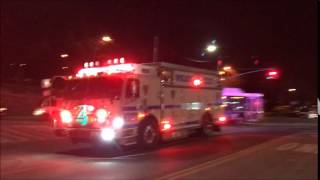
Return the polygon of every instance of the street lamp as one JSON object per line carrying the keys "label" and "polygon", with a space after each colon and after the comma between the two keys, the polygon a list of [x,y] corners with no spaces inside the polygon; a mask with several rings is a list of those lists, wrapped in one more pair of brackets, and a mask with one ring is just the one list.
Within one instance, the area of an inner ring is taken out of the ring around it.
{"label": "street lamp", "polygon": [[218,73],[219,75],[223,75],[227,73],[224,71],[219,71]]}
{"label": "street lamp", "polygon": [[295,88],[292,88],[288,89],[288,92],[295,92],[297,90]]}
{"label": "street lamp", "polygon": [[[207,46],[205,50],[207,53],[211,53],[216,51],[218,47],[217,46],[215,43],[216,43],[216,40],[214,40],[208,45]],[[205,54],[204,52],[203,55]]]}
{"label": "street lamp", "polygon": [[60,57],[62,58],[66,58],[70,56],[67,54],[61,54]]}
{"label": "street lamp", "polygon": [[217,47],[216,45],[212,44],[211,44],[207,46],[206,51],[210,53],[216,51]]}
{"label": "street lamp", "polygon": [[111,42],[112,40],[113,39],[109,36],[106,35],[101,38],[103,42]]}
{"label": "street lamp", "polygon": [[226,66],[222,68],[224,69],[222,70],[226,71],[230,71],[232,69],[231,66]]}

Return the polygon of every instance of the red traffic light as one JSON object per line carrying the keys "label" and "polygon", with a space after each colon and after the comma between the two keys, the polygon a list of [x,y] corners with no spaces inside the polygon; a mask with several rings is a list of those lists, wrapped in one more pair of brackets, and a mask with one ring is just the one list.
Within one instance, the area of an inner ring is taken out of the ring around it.
{"label": "red traffic light", "polygon": [[276,71],[272,71],[268,73],[270,75],[268,76],[273,76],[278,74],[278,72]]}
{"label": "red traffic light", "polygon": [[267,72],[267,76],[266,79],[278,79],[279,77],[279,72],[276,70],[271,70]]}

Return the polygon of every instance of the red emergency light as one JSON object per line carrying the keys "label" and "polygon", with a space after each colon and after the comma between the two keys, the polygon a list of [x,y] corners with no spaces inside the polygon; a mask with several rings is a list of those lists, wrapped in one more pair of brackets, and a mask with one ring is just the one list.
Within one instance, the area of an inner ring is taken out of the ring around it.
{"label": "red emergency light", "polygon": [[199,87],[203,85],[203,79],[200,77],[193,77],[192,80],[192,86],[197,87]]}
{"label": "red emergency light", "polygon": [[125,59],[123,57],[119,59],[119,63],[122,64],[126,63],[125,62]]}
{"label": "red emergency light", "polygon": [[219,116],[217,120],[218,120],[217,123],[218,124],[226,124],[227,122],[227,117],[225,116]]}
{"label": "red emergency light", "polygon": [[171,129],[172,126],[170,121],[169,120],[165,120],[161,122],[161,130],[164,131]]}
{"label": "red emergency light", "polygon": [[224,116],[222,116],[217,119],[221,122],[225,122],[226,121],[226,117]]}
{"label": "red emergency light", "polygon": [[[106,63],[108,65],[123,64],[125,64],[125,58],[123,57],[119,58],[116,58],[107,60]],[[98,67],[100,66],[100,62],[98,61],[94,61],[96,62],[90,61],[92,62],[85,62],[84,64],[84,68],[94,67]]]}
{"label": "red emergency light", "polygon": [[116,73],[124,73],[131,72],[135,69],[133,65],[131,64],[118,64],[116,65],[112,65],[99,67],[87,68],[80,69],[76,75],[76,77],[80,77],[96,76],[100,73],[103,73],[109,75]]}
{"label": "red emergency light", "polygon": [[193,84],[194,86],[198,86],[202,84],[202,81],[199,79],[195,79],[194,81],[193,79]]}

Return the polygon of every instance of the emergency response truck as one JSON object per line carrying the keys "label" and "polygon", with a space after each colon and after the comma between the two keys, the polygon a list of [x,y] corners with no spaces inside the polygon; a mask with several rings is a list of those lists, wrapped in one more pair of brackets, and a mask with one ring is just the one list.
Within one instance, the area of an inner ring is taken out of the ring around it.
{"label": "emergency response truck", "polygon": [[69,136],[74,143],[81,142],[112,142],[125,146],[135,144],[148,148],[156,146],[161,141],[166,141],[187,136],[193,132],[198,132],[204,135],[210,135],[215,131],[220,131],[220,126],[226,120],[218,104],[221,97],[221,89],[216,72],[179,65],[161,62],[157,63],[135,64],[124,63],[124,58],[108,61],[108,65],[104,66],[94,66],[94,62],[85,63],[83,68],[78,71],[75,76],[66,76],[64,81],[59,98],[61,98],[55,112],[51,113],[54,128],[58,135],[62,135]]}

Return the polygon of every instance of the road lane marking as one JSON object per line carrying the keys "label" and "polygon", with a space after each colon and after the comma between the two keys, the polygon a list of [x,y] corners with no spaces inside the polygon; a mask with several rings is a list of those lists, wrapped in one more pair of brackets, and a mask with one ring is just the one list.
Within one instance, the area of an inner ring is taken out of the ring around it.
{"label": "road lane marking", "polygon": [[310,153],[312,153],[317,154],[318,150],[318,148],[317,144],[304,144],[302,145],[298,148],[293,151],[299,152]]}
{"label": "road lane marking", "polygon": [[284,144],[277,147],[276,150],[283,151],[302,152],[305,153],[311,153],[318,154],[318,145],[316,144],[309,144],[293,143],[286,143],[288,144]]}
{"label": "road lane marking", "polygon": [[277,150],[282,151],[286,151],[291,150],[299,146],[299,143],[286,143],[288,144],[283,144],[276,148]]}
{"label": "road lane marking", "polygon": [[198,165],[193,166],[173,173],[157,178],[157,180],[171,179],[170,180],[182,178],[197,173],[206,169],[214,167],[234,160],[251,154],[258,151],[265,149],[278,143],[291,138],[300,133],[296,133],[298,134],[293,134],[285,136],[265,142],[266,143],[259,144],[237,152],[232,154],[227,155],[223,157],[205,162]]}
{"label": "road lane marking", "polygon": [[306,127],[304,126],[309,127],[313,127],[318,126],[318,123],[307,123],[309,122],[303,123],[290,123],[292,122],[284,123],[249,123],[247,122],[242,124],[246,125],[250,125],[263,126],[279,126],[283,127],[281,126],[292,127],[302,127],[300,126]]}

